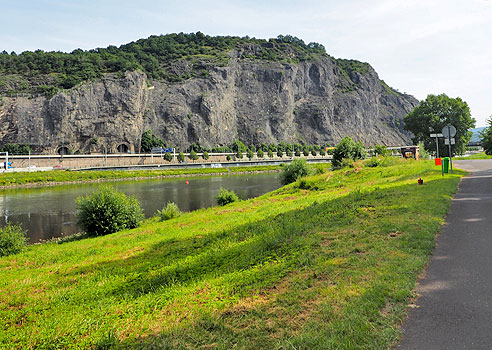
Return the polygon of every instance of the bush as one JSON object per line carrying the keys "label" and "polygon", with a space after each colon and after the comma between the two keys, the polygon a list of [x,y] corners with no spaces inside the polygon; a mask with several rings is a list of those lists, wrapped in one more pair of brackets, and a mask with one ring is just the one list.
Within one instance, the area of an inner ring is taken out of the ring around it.
{"label": "bush", "polygon": [[254,154],[252,150],[250,149],[248,149],[247,153],[247,157],[251,160],[254,156]]}
{"label": "bush", "polygon": [[311,150],[311,152],[312,156],[316,156],[317,155],[317,151],[315,149]]}
{"label": "bush", "polygon": [[209,159],[209,155],[208,152],[204,151],[202,154],[202,158],[205,160],[208,160]]}
{"label": "bush", "polygon": [[181,163],[185,161],[185,157],[183,153],[181,152],[180,152],[177,157],[178,163],[179,161]]}
{"label": "bush", "polygon": [[27,241],[26,234],[20,226],[14,224],[10,224],[0,229],[0,257],[19,253],[23,250],[25,246]]}
{"label": "bush", "polygon": [[384,156],[375,156],[365,161],[364,164],[365,167],[379,167],[377,166],[385,167],[394,165],[397,163],[398,159],[394,157],[390,156],[382,157]]}
{"label": "bush", "polygon": [[308,156],[309,154],[309,149],[305,148],[303,150],[303,154],[304,156]]}
{"label": "bush", "polygon": [[239,199],[235,192],[231,190],[231,191],[228,190],[223,188],[219,188],[221,189],[216,197],[217,204],[223,206],[227,204],[239,201]]}
{"label": "bush", "polygon": [[366,154],[365,149],[363,145],[360,141],[356,143],[349,137],[344,137],[340,142],[335,149],[333,153],[332,166],[335,168],[339,168],[343,167],[342,164],[343,159],[349,159],[353,161],[360,159],[364,159]]}
{"label": "bush", "polygon": [[243,153],[241,151],[237,151],[236,154],[236,158],[238,159],[242,159],[243,157]]}
{"label": "bush", "polygon": [[258,149],[257,153],[257,157],[260,158],[264,158],[264,152],[261,148],[259,149]]}
{"label": "bush", "polygon": [[326,152],[324,148],[321,148],[319,152],[320,156],[325,156],[326,154]]}
{"label": "bush", "polygon": [[315,163],[313,166],[315,174],[321,174],[325,173],[326,167],[326,163]]}
{"label": "bush", "polygon": [[194,161],[198,159],[199,158],[197,154],[194,150],[191,150],[191,151],[188,156],[190,160],[193,160]]}
{"label": "bush", "polygon": [[381,145],[377,145],[374,147],[374,151],[375,155],[384,156],[382,157],[389,156],[391,153],[392,152],[385,147],[387,146]]}
{"label": "bush", "polygon": [[307,163],[305,159],[294,159],[290,164],[285,166],[281,174],[281,183],[284,185],[294,182],[298,179],[309,174],[311,169]]}
{"label": "bush", "polygon": [[137,227],[139,222],[143,219],[142,209],[137,199],[133,197],[128,197],[123,193],[116,191],[110,186],[101,186],[98,192],[87,196],[77,198],[77,222],[80,227],[91,236],[98,236],[113,233],[125,229]]}
{"label": "bush", "polygon": [[170,162],[171,161],[173,160],[173,155],[169,152],[164,153],[164,156],[163,156],[165,160]]}
{"label": "bush", "polygon": [[270,148],[267,153],[269,158],[273,158],[274,156],[274,154],[272,150]]}
{"label": "bush", "polygon": [[227,161],[231,161],[231,156],[229,155],[227,155],[226,158]]}
{"label": "bush", "polygon": [[288,157],[292,157],[292,150],[288,149],[286,151],[286,156]]}
{"label": "bush", "polygon": [[277,152],[277,156],[279,157],[283,157],[283,151],[279,149]]}
{"label": "bush", "polygon": [[298,148],[295,152],[295,156],[298,157],[300,157],[301,153],[299,149]]}
{"label": "bush", "polygon": [[181,215],[181,212],[178,206],[173,202],[168,202],[165,207],[161,210],[157,212],[161,222],[162,221],[169,220],[173,218],[177,217]]}

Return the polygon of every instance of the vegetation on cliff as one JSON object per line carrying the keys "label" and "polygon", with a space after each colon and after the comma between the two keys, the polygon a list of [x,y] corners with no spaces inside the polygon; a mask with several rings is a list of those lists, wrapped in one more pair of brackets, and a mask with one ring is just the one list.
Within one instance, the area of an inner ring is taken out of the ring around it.
{"label": "vegetation on cliff", "polygon": [[[387,349],[398,340],[398,331],[418,275],[427,261],[462,172],[443,177],[433,163],[401,160],[395,166],[368,168],[355,167],[305,178],[258,198],[183,214],[175,219],[161,222],[156,218],[138,228],[109,235],[60,244],[52,243],[30,246],[24,253],[0,258],[0,348],[112,349],[193,349],[204,348],[231,349],[329,349]],[[426,179],[423,186],[416,185],[419,177]]]}
{"label": "vegetation on cliff", "polygon": [[290,35],[280,35],[276,38],[267,40],[246,37],[226,36],[210,36],[199,32],[187,34],[183,33],[154,36],[119,46],[111,46],[86,51],[78,49],[70,53],[56,52],[45,52],[39,49],[33,52],[27,51],[20,54],[0,52],[0,93],[27,92],[31,93],[36,92],[51,95],[59,89],[68,89],[84,81],[99,78],[105,73],[122,73],[126,71],[143,70],[150,79],[162,79],[173,82],[195,77],[207,77],[210,67],[226,65],[233,54],[245,59],[256,59],[294,63],[311,59],[326,54],[323,45],[316,43],[305,44],[303,40]]}

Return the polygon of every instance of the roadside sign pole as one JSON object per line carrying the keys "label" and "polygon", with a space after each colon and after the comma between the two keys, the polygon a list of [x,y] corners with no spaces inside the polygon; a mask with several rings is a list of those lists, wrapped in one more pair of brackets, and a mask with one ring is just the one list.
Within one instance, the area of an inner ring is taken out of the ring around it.
{"label": "roadside sign pole", "polygon": [[437,134],[434,135],[436,135],[435,139],[436,145],[436,151],[437,149],[436,156],[437,154],[436,158],[439,158],[439,152],[438,139]]}
{"label": "roadside sign pole", "polygon": [[448,131],[448,142],[450,163],[450,171],[451,175],[453,173],[452,160],[452,154],[451,137],[451,125],[449,124],[447,125]]}

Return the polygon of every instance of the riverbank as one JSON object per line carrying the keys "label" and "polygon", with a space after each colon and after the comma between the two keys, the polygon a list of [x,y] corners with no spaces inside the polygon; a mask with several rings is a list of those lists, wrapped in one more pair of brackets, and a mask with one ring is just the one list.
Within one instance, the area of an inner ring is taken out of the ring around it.
{"label": "riverbank", "polygon": [[266,166],[225,167],[217,168],[196,168],[165,170],[118,170],[90,171],[75,171],[61,170],[38,172],[29,172],[7,173],[0,174],[0,189],[27,187],[37,187],[63,185],[69,184],[126,180],[140,180],[150,178],[167,178],[172,177],[203,176],[237,174],[256,173],[276,171],[280,170],[281,166],[277,165],[270,165]]}
{"label": "riverbank", "polygon": [[[344,169],[307,178],[257,198],[225,206],[199,210],[165,222],[152,221],[141,227],[107,236],[59,244],[51,243],[29,247],[24,253],[0,259],[0,348],[118,348],[139,349],[162,348],[272,349],[277,348],[322,349],[337,347],[341,349],[386,349],[397,341],[401,322],[418,275],[426,263],[463,172],[458,171],[443,178],[431,161],[401,161],[390,167]],[[423,185],[416,184],[419,177],[425,181]]]}

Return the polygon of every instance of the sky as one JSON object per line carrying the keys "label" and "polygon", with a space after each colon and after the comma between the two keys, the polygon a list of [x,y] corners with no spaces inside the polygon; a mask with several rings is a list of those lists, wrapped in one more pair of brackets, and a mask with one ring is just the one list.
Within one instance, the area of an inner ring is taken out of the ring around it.
{"label": "sky", "polygon": [[96,0],[0,0],[0,50],[20,52],[37,50],[70,52],[77,48],[88,49],[123,44],[153,35],[183,32],[187,33],[200,31],[209,35],[228,35],[247,36],[266,39],[287,34],[296,36],[307,42],[317,42],[324,45],[328,54],[338,58],[355,59],[370,63],[386,83],[401,92],[409,93],[422,101],[429,94],[446,94],[451,97],[459,97],[467,102],[478,126],[485,126],[488,118],[492,116],[492,95],[489,91],[492,85],[492,0],[309,0],[249,0],[239,1],[211,0],[203,1],[181,0]]}

